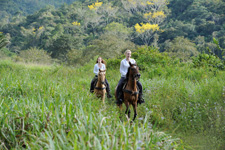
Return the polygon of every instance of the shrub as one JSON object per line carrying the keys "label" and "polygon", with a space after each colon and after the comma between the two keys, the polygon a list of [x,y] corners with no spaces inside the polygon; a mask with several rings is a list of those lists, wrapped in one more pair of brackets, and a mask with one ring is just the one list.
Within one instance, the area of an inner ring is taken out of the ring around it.
{"label": "shrub", "polygon": [[27,50],[21,51],[19,55],[19,57],[21,57],[24,62],[29,63],[47,64],[50,64],[52,62],[52,58],[51,58],[50,54],[49,54],[45,51],[42,49],[37,49],[36,47],[32,47],[34,48],[31,48]]}
{"label": "shrub", "polygon": [[201,54],[200,54],[196,57],[192,57],[193,63],[195,68],[196,67],[211,67],[216,68],[222,70],[224,70],[225,69],[225,65],[223,61],[218,57],[212,54],[209,54],[203,53]]}
{"label": "shrub", "polygon": [[165,66],[171,63],[171,58],[166,54],[168,53],[160,53],[158,49],[154,47],[149,47],[145,46],[143,47],[139,47],[136,51],[132,53],[132,57],[136,60],[139,67],[143,70],[150,68],[152,66],[158,65],[163,66]]}

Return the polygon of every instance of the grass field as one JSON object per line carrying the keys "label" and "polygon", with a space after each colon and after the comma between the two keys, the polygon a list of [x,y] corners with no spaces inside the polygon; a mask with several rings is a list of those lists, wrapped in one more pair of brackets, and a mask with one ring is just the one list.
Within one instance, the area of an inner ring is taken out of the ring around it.
{"label": "grass field", "polygon": [[[225,71],[210,71],[204,68],[196,69],[192,68],[187,65],[179,66],[172,68],[165,68],[166,74],[151,76],[154,71],[150,72],[141,72],[141,79],[144,89],[144,95],[146,103],[138,107],[138,115],[136,121],[131,125],[124,114],[125,109],[121,114],[115,103],[115,99],[106,99],[105,105],[93,95],[89,92],[90,82],[94,75],[93,72],[94,60],[82,67],[67,67],[55,65],[50,66],[46,66],[18,64],[5,60],[7,61],[0,61],[0,122],[1,127],[0,134],[0,149],[99,149],[171,149],[220,149],[225,148],[225,138],[224,134],[225,130]],[[113,93],[117,83],[120,79],[119,68],[107,69],[107,78],[110,84]],[[119,116],[123,116],[120,121]]]}

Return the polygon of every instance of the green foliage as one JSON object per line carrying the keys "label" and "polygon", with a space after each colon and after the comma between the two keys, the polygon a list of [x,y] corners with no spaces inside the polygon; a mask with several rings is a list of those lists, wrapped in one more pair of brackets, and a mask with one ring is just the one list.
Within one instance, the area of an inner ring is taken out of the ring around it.
{"label": "green foliage", "polygon": [[122,24],[121,24],[117,22],[113,22],[109,24],[104,28],[104,29],[107,34],[114,35],[118,36],[118,38],[123,39],[129,39],[129,37],[132,32],[131,28],[128,28]]}
{"label": "green foliage", "polygon": [[63,61],[67,61],[67,57],[66,56],[69,51],[75,48],[79,48],[81,44],[81,39],[72,37],[72,36],[68,34],[63,34],[65,35],[62,35],[54,41],[52,46],[51,47],[50,51],[53,58],[57,58]]}
{"label": "green foliage", "polygon": [[0,51],[0,58],[12,57],[15,56],[15,53],[10,52],[7,48],[2,48]]}
{"label": "green foliage", "polygon": [[67,55],[68,61],[67,61],[69,65],[83,64],[85,60],[84,60],[82,56],[83,56],[82,51],[83,50],[73,49],[71,50],[67,53]]}
{"label": "green foliage", "polygon": [[169,42],[171,41],[166,41],[165,48],[167,53],[168,51],[169,55],[174,56],[179,58],[183,61],[187,61],[192,56],[196,56],[198,53],[198,51],[197,51],[195,43],[194,43],[187,39],[183,37],[176,37],[173,41]]}
{"label": "green foliage", "polygon": [[165,53],[160,53],[158,49],[154,47],[142,46],[144,47],[140,47],[132,53],[132,57],[136,59],[138,66],[141,68],[139,69],[145,70],[146,68],[146,71],[152,67],[153,66],[165,66],[170,64],[171,62],[171,58]]}
{"label": "green foliage", "polygon": [[4,33],[0,33],[0,50],[6,46],[9,42],[7,38],[2,34]]}
{"label": "green foliage", "polygon": [[[49,64],[53,63],[53,61],[50,56],[50,54],[49,54],[45,51],[41,49],[36,49],[38,48],[34,47],[32,48],[31,48],[27,50],[21,51],[18,57],[20,57],[22,60],[23,61],[27,63],[31,63],[44,64]],[[14,58],[17,60],[19,60],[19,58]]]}
{"label": "green foliage", "polygon": [[[19,1],[11,0],[7,3],[1,2],[4,7],[2,10],[3,21],[0,25],[0,30],[5,33],[9,33],[11,37],[10,41],[9,50],[18,53],[22,50],[32,47],[36,47],[51,52],[53,57],[61,59],[63,61],[67,61],[67,53],[72,49],[83,49],[81,54],[85,54],[87,50],[95,56],[106,51],[102,49],[109,49],[109,54],[104,53],[103,55],[108,58],[113,57],[123,51],[125,46],[131,44],[142,45],[143,43],[136,35],[134,28],[135,24],[143,22],[145,25],[147,22],[142,14],[152,11],[149,9],[153,6],[142,5],[141,3],[135,3],[135,5],[126,1],[102,1],[102,6],[95,10],[90,10],[88,6],[97,1],[85,1],[59,0],[55,1],[49,0],[45,2],[42,0],[35,1],[27,0]],[[157,9],[162,10],[168,17],[166,23],[156,19],[163,32],[154,37],[152,33],[147,37],[149,45],[160,47],[160,51],[170,51],[173,56],[179,57],[184,61],[191,55],[196,55],[196,49],[202,52],[206,49],[207,45],[213,46],[211,42],[214,37],[218,39],[221,48],[224,48],[224,34],[225,32],[223,15],[225,2],[223,1],[188,0],[184,2],[181,0],[170,0],[168,6],[166,2],[159,6],[156,1]],[[66,46],[63,48],[59,46],[55,46],[59,41],[63,46],[67,42],[71,43],[74,39],[80,44],[73,46]],[[29,14],[26,18],[21,15],[28,14],[26,7],[32,4],[36,4],[29,7],[29,11],[38,10],[33,14]],[[197,38],[199,35],[203,37],[203,45],[198,45]],[[61,40],[63,35],[69,35],[69,40],[66,38],[64,44]],[[14,16],[6,15],[8,11],[18,12]],[[183,37],[184,48],[177,43]],[[216,55],[222,58],[222,53],[216,48]],[[64,2],[72,5],[60,5]],[[54,5],[43,8],[48,4]],[[80,25],[74,25],[73,22],[76,22]],[[113,52],[114,55],[110,57],[109,56]],[[84,57],[88,60],[91,57]],[[10,7],[14,5],[20,7]],[[93,53],[90,51],[93,47]],[[22,8],[24,10],[17,10]],[[150,39],[151,36],[155,38]],[[217,10],[213,8],[218,8]],[[44,27],[40,30],[38,29]]]}
{"label": "green foliage", "polygon": [[88,45],[84,51],[84,54],[86,58],[93,58],[93,56],[98,56],[98,55],[104,58],[112,58],[117,56],[121,54],[122,52],[123,51],[127,49],[127,48],[134,49],[135,45],[135,44],[118,36],[118,35],[107,33],[100,36],[99,39],[92,40],[89,45],[89,47]]}
{"label": "green foliage", "polygon": [[225,64],[221,59],[216,56],[212,54],[209,54],[203,53],[201,54],[200,54],[196,57],[192,57],[193,63],[195,68],[196,67],[211,67],[216,68],[222,70],[224,70],[225,68]]}

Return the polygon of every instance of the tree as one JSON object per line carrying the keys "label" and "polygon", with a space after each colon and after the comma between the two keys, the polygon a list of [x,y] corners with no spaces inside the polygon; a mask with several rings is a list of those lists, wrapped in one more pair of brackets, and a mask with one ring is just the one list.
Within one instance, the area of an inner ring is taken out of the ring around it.
{"label": "tree", "polygon": [[0,33],[0,50],[5,47],[8,43],[10,43],[7,38],[2,34],[4,33]]}
{"label": "tree", "polygon": [[130,39],[130,37],[132,30],[131,28],[128,28],[122,24],[121,24],[117,22],[113,22],[109,24],[104,28],[104,32],[109,35],[112,35],[117,36],[121,39],[126,40]]}
{"label": "tree", "polygon": [[182,37],[176,37],[174,40],[170,41],[166,41],[166,47],[165,45],[166,52],[167,52],[172,56],[179,57],[182,61],[186,61],[192,56],[196,56],[198,53],[195,43],[192,42],[186,38]]}
{"label": "tree", "polygon": [[158,24],[154,24],[146,23],[147,24],[141,23],[141,25],[138,24],[138,22],[135,26],[135,30],[136,30],[138,36],[141,38],[145,45],[149,45],[151,39],[154,35],[155,32],[160,30]]}
{"label": "tree", "polygon": [[128,48],[130,49],[134,49],[135,47],[134,43],[130,42],[131,41],[122,39],[116,35],[114,34],[106,33],[102,35],[101,35],[99,39],[96,39],[90,42],[86,49],[84,51],[84,57],[88,59],[93,58],[93,56],[95,56],[99,55],[103,57],[104,58],[112,58],[121,54],[124,50]]}
{"label": "tree", "polygon": [[63,61],[67,61],[68,60],[67,55],[67,53],[71,50],[76,48],[80,48],[81,46],[81,42],[79,38],[72,37],[72,36],[68,34],[63,34],[65,35],[62,35],[54,41],[52,46],[50,47],[50,51],[53,58],[57,58]]}
{"label": "tree", "polygon": [[[159,26],[163,21],[166,16],[163,11],[168,3],[167,0],[149,0],[151,1],[145,0],[130,0],[128,1],[123,1],[124,7],[127,11],[129,11],[133,13],[135,12],[140,13],[143,15],[143,21],[135,25],[135,29],[138,37],[140,37],[145,45],[149,45],[152,38],[153,37],[158,37],[153,35],[160,31]],[[156,41],[157,41],[157,39],[153,40]],[[155,45],[157,45],[156,42]]]}

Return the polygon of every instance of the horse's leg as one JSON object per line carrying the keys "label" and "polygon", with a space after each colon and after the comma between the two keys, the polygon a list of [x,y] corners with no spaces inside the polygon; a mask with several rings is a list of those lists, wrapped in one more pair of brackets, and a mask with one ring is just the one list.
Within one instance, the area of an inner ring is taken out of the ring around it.
{"label": "horse's leg", "polygon": [[130,117],[130,111],[129,106],[129,102],[125,101],[126,109],[125,114],[129,113],[128,114],[128,120]]}
{"label": "horse's leg", "polygon": [[132,104],[134,112],[134,116],[133,121],[134,121],[137,115],[137,103],[133,104]]}
{"label": "horse's leg", "polygon": [[122,104],[118,104],[120,105],[116,105],[118,106],[120,110],[119,117],[122,122],[122,115],[124,115],[120,112],[122,112]]}
{"label": "horse's leg", "polygon": [[[130,107],[128,111],[128,118],[130,118]],[[128,106],[129,107],[129,106]]]}
{"label": "horse's leg", "polygon": [[105,99],[105,92],[103,90],[102,100],[104,105],[105,101],[104,103]]}

